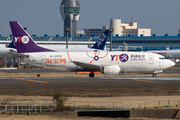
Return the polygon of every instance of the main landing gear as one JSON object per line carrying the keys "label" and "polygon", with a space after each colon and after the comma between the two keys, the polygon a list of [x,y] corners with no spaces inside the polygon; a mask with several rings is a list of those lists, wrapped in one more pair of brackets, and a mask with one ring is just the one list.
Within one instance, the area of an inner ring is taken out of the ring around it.
{"label": "main landing gear", "polygon": [[94,72],[91,72],[89,75],[89,77],[94,77]]}

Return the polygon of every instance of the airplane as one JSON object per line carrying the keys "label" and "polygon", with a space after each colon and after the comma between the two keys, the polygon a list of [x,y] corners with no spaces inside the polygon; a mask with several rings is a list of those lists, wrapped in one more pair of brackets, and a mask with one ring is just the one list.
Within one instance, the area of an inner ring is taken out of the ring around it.
{"label": "airplane", "polygon": [[12,55],[15,59],[19,59],[20,58],[23,62],[36,66],[43,67],[49,69],[55,69],[65,71],[90,71],[89,77],[94,77],[94,72],[98,71],[105,74],[117,75],[121,72],[135,71],[136,72],[151,72],[153,73],[153,77],[156,77],[156,73],[160,72],[165,69],[166,69],[175,65],[175,63],[165,58],[164,56],[152,53],[137,52],[109,51],[104,50],[78,51],[73,51],[69,50],[65,51],[56,51],[38,46],[31,37],[23,28],[17,21],[9,21],[11,29],[14,39],[13,38],[17,51],[18,52],[9,51],[11,52],[7,52]]}

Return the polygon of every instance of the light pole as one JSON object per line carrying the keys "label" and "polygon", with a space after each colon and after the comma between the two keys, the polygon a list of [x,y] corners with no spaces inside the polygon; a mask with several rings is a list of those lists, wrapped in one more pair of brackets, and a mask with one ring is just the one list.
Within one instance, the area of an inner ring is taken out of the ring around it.
{"label": "light pole", "polygon": [[69,37],[68,39],[69,34],[68,34],[70,31],[71,30],[70,27],[66,27],[64,28],[66,32],[66,49],[68,49],[68,41]]}
{"label": "light pole", "polygon": [[112,33],[114,30],[114,28],[110,28],[110,51],[112,51]]}

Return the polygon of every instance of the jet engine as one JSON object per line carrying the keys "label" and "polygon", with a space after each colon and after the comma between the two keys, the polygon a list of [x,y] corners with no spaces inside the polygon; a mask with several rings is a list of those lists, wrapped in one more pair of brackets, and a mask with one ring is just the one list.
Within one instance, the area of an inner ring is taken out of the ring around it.
{"label": "jet engine", "polygon": [[102,70],[103,73],[105,74],[112,75],[116,75],[120,74],[121,70],[121,67],[118,65],[112,65],[110,66],[104,66]]}

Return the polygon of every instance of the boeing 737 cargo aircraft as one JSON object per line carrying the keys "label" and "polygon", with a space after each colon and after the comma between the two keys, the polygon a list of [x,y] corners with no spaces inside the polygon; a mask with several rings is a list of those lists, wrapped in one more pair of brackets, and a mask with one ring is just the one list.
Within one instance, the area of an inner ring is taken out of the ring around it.
{"label": "boeing 737 cargo aircraft", "polygon": [[[45,48],[39,46],[35,43],[31,37],[22,27],[18,22],[14,21],[13,20],[10,24],[17,52],[8,52],[11,54],[16,58],[20,58],[24,61],[22,62],[28,63],[35,66],[38,66],[51,69],[55,69],[69,71],[91,71],[91,72],[88,77],[94,77],[94,73],[95,71],[99,71],[105,74],[120,74],[120,72],[135,71],[137,72],[140,71],[156,73],[158,71],[160,71],[166,69],[175,65],[175,63],[165,58],[164,56],[152,53],[136,52],[124,52],[99,50],[83,51],[64,51],[58,52]],[[157,75],[153,73],[154,77]]]}

